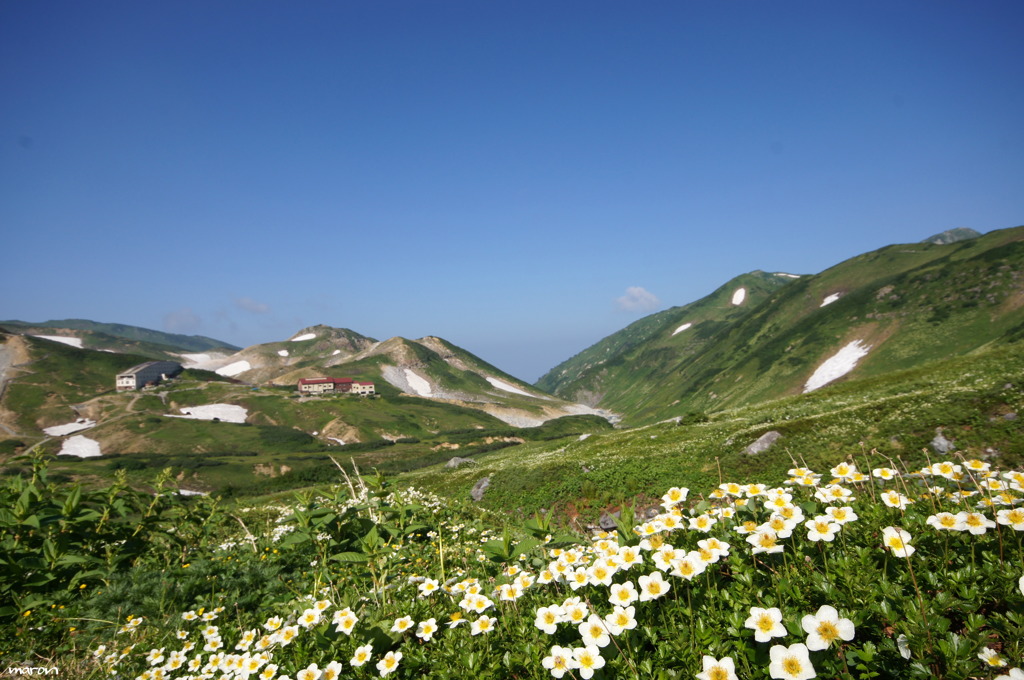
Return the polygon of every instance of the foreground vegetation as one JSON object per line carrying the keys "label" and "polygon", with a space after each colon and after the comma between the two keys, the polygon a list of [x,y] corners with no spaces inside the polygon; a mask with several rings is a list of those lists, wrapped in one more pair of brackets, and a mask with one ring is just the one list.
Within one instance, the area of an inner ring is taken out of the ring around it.
{"label": "foreground vegetation", "polygon": [[561,535],[544,514],[503,530],[499,518],[414,489],[391,489],[382,477],[358,478],[320,493],[306,492],[283,504],[225,509],[209,498],[188,502],[167,494],[143,495],[118,484],[94,493],[48,482],[44,457],[34,457],[32,477],[11,479],[4,485],[0,532],[6,649],[0,666],[59,667],[74,678],[291,678],[377,677],[610,678],[933,678],[1005,677],[1024,660],[1024,474],[956,455],[905,473],[894,463],[861,472],[852,461],[819,472],[793,467],[785,479],[743,484],[726,481],[704,489],[665,488],[657,511],[642,519],[625,509],[615,530],[589,537]]}

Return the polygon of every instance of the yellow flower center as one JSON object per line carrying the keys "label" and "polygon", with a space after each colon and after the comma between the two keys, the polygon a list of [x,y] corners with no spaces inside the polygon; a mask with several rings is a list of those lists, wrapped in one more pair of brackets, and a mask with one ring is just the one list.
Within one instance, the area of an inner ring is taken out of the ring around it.
{"label": "yellow flower center", "polygon": [[782,664],[782,666],[785,672],[790,675],[799,675],[802,671],[802,665],[797,658],[790,656],[791,657],[786,657]]}
{"label": "yellow flower center", "polygon": [[830,644],[839,637],[839,632],[834,623],[829,621],[823,621],[818,624],[817,631],[818,635],[828,644]]}
{"label": "yellow flower center", "polygon": [[761,632],[768,633],[775,627],[775,621],[769,614],[762,614],[758,619],[756,623],[757,627]]}
{"label": "yellow flower center", "polygon": [[727,671],[719,666],[715,666],[708,672],[708,676],[710,680],[728,680],[728,675]]}

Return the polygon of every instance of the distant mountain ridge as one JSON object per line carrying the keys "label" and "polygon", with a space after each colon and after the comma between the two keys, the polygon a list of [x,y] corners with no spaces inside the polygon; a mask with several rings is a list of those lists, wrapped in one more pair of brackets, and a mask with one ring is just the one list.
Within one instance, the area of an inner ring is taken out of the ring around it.
{"label": "distant mountain ridge", "polygon": [[222,375],[254,384],[292,385],[302,378],[321,377],[347,377],[389,385],[402,393],[421,398],[442,401],[481,410],[519,428],[533,426],[564,415],[598,414],[598,410],[557,398],[523,382],[465,350],[441,338],[429,336],[415,340],[398,337],[378,341],[350,330],[318,325],[300,330],[288,340],[251,346],[229,356],[221,356],[186,365],[215,371]]}
{"label": "distant mountain ridge", "polygon": [[[646,317],[554,368],[537,385],[567,399],[585,399],[587,403],[623,414],[623,424],[632,425],[749,404],[803,392],[847,377],[872,376],[938,359],[969,353],[986,346],[1020,341],[1024,335],[1024,226],[942,243],[927,242],[889,246],[851,258],[819,274],[790,279],[753,293],[748,304],[729,311],[723,302],[730,289],[741,284],[742,276],[699,301]],[[947,238],[970,236],[962,231]]]}
{"label": "distant mountain ridge", "polygon": [[0,321],[0,327],[19,334],[44,335],[81,339],[82,347],[146,355],[151,355],[155,358],[171,358],[170,352],[204,352],[213,350],[236,351],[240,348],[232,344],[204,336],[168,333],[126,324],[97,322],[83,319],[66,319],[42,322]]}

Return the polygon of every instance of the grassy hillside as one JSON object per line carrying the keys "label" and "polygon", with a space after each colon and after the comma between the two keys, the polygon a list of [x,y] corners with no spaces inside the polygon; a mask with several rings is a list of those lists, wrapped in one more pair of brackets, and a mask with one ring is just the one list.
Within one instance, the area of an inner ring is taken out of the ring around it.
{"label": "grassy hillside", "polygon": [[[741,317],[775,291],[793,280],[791,276],[761,272],[753,272],[735,278],[700,300],[684,306],[672,308],[643,318],[553,368],[538,380],[537,387],[562,397],[594,405],[598,404],[615,411],[631,406],[637,399],[636,395],[626,395],[643,383],[638,378],[655,374],[664,366],[674,364],[694,354],[721,329]],[[733,304],[733,297],[740,288],[746,292],[741,304]],[[690,328],[676,332],[683,324],[691,324]]]}
{"label": "grassy hillside", "polygon": [[[472,486],[484,476],[491,480],[481,506],[500,511],[530,513],[540,508],[552,508],[569,519],[581,514],[585,520],[595,521],[602,511],[636,499],[652,501],[666,485],[682,485],[706,496],[724,480],[746,483],[766,478],[785,478],[787,470],[802,464],[821,471],[849,459],[865,470],[895,464],[912,470],[926,463],[938,427],[966,458],[981,458],[1010,469],[1024,464],[1024,433],[1016,416],[1024,407],[1024,344],[1017,343],[879,376],[835,385],[815,392],[718,412],[709,416],[603,433],[572,442],[526,444],[512,452],[500,451],[480,456],[478,467],[452,470],[429,468],[408,473],[402,480],[457,498],[466,498]],[[774,430],[783,436],[771,450],[752,457],[743,451],[762,435]]]}
{"label": "grassy hillside", "polygon": [[571,366],[559,370],[560,382],[554,384],[551,372],[542,382],[564,395],[566,390],[595,390],[601,406],[623,413],[625,424],[641,424],[694,412],[709,412],[800,393],[819,365],[855,340],[869,351],[848,377],[868,377],[946,357],[966,354],[986,345],[1011,342],[1021,334],[1024,313],[1024,228],[1016,228],[950,244],[894,245],[853,258],[814,276],[802,277],[761,298],[759,303],[714,324],[696,323],[690,329],[673,334],[682,314],[664,320],[657,314],[633,325],[658,329],[638,337],[636,342],[611,353],[600,368]]}

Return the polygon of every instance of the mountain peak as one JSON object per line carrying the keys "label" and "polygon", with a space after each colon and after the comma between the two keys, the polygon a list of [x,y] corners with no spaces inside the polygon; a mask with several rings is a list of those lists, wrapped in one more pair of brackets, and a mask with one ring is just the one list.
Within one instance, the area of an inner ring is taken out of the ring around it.
{"label": "mountain peak", "polygon": [[953,228],[934,235],[922,241],[924,243],[940,245],[944,245],[980,237],[980,233],[970,228]]}

